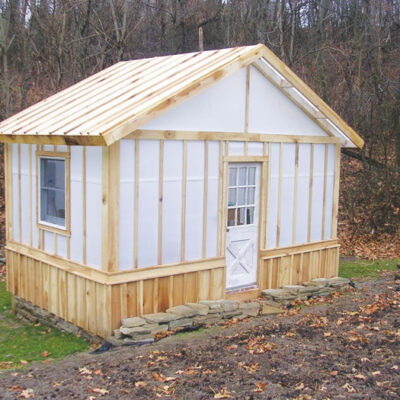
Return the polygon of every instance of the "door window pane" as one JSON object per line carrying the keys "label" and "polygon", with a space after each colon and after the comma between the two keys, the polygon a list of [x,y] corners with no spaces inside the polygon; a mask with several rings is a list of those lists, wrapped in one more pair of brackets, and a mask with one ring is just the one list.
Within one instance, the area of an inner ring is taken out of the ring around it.
{"label": "door window pane", "polygon": [[248,207],[246,210],[246,224],[253,224],[254,222],[254,207]]}
{"label": "door window pane", "polygon": [[227,226],[235,226],[236,214],[236,209],[228,209],[228,217]]}
{"label": "door window pane", "polygon": [[254,204],[255,190],[255,188],[251,187],[246,190],[248,190],[247,195],[247,204],[252,205]]}
{"label": "door window pane", "polygon": [[41,221],[65,227],[65,160],[60,159],[42,158],[40,160],[40,219]]}
{"label": "door window pane", "polygon": [[237,225],[244,225],[245,223],[245,208],[238,208],[237,211],[238,209],[237,221]]}
{"label": "door window pane", "polygon": [[251,167],[249,168],[248,185],[255,185],[255,170],[257,170],[253,167]]}
{"label": "door window pane", "polygon": [[247,169],[246,167],[243,167],[239,168],[239,174],[238,185],[241,186],[245,186],[246,184],[246,173]]}
{"label": "door window pane", "polygon": [[239,188],[238,191],[238,201],[237,205],[244,205],[245,203],[245,198],[246,188]]}
{"label": "door window pane", "polygon": [[237,168],[229,168],[229,186],[236,186],[236,182]]}
{"label": "door window pane", "polygon": [[236,189],[234,188],[229,188],[228,191],[228,206],[231,207],[236,205]]}

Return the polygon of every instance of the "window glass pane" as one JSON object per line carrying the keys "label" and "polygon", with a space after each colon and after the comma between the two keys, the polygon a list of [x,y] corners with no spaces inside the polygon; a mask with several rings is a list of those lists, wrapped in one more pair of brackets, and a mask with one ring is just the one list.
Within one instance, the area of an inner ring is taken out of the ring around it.
{"label": "window glass pane", "polygon": [[65,227],[65,160],[42,158],[40,160],[40,219],[41,221]]}
{"label": "window glass pane", "polygon": [[235,206],[236,204],[236,189],[230,189],[232,188],[228,189],[228,206]]}
{"label": "window glass pane", "polygon": [[254,167],[250,167],[252,168],[249,168],[248,177],[248,185],[255,185],[255,173],[256,169]]}
{"label": "window glass pane", "polygon": [[236,217],[235,218],[236,213],[236,209],[228,209],[228,217],[227,226],[233,226],[235,225],[235,221]]}
{"label": "window glass pane", "polygon": [[246,224],[253,224],[254,222],[254,207],[248,207],[246,210]]}
{"label": "window glass pane", "polygon": [[244,225],[245,223],[245,208],[238,208],[237,211],[237,225]]}
{"label": "window glass pane", "polygon": [[246,188],[238,188],[238,205],[244,205],[245,203],[245,198]]}
{"label": "window glass pane", "polygon": [[254,204],[255,190],[256,189],[251,187],[246,190],[248,190],[247,195],[247,204],[251,204],[250,205]]}
{"label": "window glass pane", "polygon": [[237,168],[229,168],[229,186],[236,186],[236,182]]}
{"label": "window glass pane", "polygon": [[239,174],[238,185],[242,186],[246,185],[246,167],[240,167],[239,170]]}
{"label": "window glass pane", "polygon": [[42,187],[54,188],[59,189],[65,189],[65,161],[63,160],[41,158],[41,175],[42,173],[41,179]]}

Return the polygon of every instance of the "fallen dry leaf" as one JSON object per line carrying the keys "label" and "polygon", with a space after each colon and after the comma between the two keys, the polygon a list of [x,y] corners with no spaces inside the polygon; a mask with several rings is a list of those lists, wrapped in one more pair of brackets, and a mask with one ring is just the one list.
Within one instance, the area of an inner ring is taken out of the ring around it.
{"label": "fallen dry leaf", "polygon": [[79,368],[79,375],[91,375],[92,373],[92,371],[85,367],[81,367],[83,368]]}
{"label": "fallen dry leaf", "polygon": [[29,388],[28,388],[24,390],[23,390],[20,395],[19,397],[22,398],[32,398],[34,397],[34,393],[33,389]]}
{"label": "fallen dry leaf", "polygon": [[221,390],[223,391],[214,394],[214,399],[228,399],[232,397],[232,393],[228,391],[225,389]]}
{"label": "fallen dry leaf", "polygon": [[99,393],[97,394],[104,395],[109,394],[109,391],[105,389],[101,388],[88,388],[88,392],[95,393]]}
{"label": "fallen dry leaf", "polygon": [[341,387],[345,389],[350,393],[353,393],[357,391],[348,383],[346,383],[346,384]]}
{"label": "fallen dry leaf", "polygon": [[136,383],[135,381],[135,386],[136,388],[145,387],[147,386],[147,382],[145,381],[137,381]]}
{"label": "fallen dry leaf", "polygon": [[264,392],[266,389],[267,385],[262,382],[257,382],[256,384],[256,388],[251,391],[253,392]]}
{"label": "fallen dry leaf", "polygon": [[361,380],[365,380],[367,379],[366,376],[365,376],[361,374],[356,374],[354,377],[357,379]]}

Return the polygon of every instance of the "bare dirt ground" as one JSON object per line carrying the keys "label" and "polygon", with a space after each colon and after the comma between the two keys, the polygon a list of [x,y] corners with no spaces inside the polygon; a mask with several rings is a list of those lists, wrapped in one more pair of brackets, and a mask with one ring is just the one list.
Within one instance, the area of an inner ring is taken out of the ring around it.
{"label": "bare dirt ground", "polygon": [[357,290],[293,309],[280,316],[270,316],[208,329],[197,333],[183,334],[165,339],[153,345],[121,348],[100,355],[78,354],[53,364],[35,364],[24,370],[3,372],[0,376],[0,399],[32,398],[43,399],[151,399],[155,398],[194,399],[232,398],[237,399],[400,399],[400,290],[400,280],[395,281],[396,273],[383,273],[378,279],[357,283]]}

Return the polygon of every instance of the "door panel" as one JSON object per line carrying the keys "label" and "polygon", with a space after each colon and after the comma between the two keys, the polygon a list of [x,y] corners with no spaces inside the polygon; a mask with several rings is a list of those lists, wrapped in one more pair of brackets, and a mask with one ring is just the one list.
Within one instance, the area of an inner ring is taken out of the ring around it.
{"label": "door panel", "polygon": [[226,230],[226,252],[227,272],[226,283],[228,289],[256,284],[257,270],[259,203],[260,191],[260,163],[229,163],[228,168],[228,196]]}

